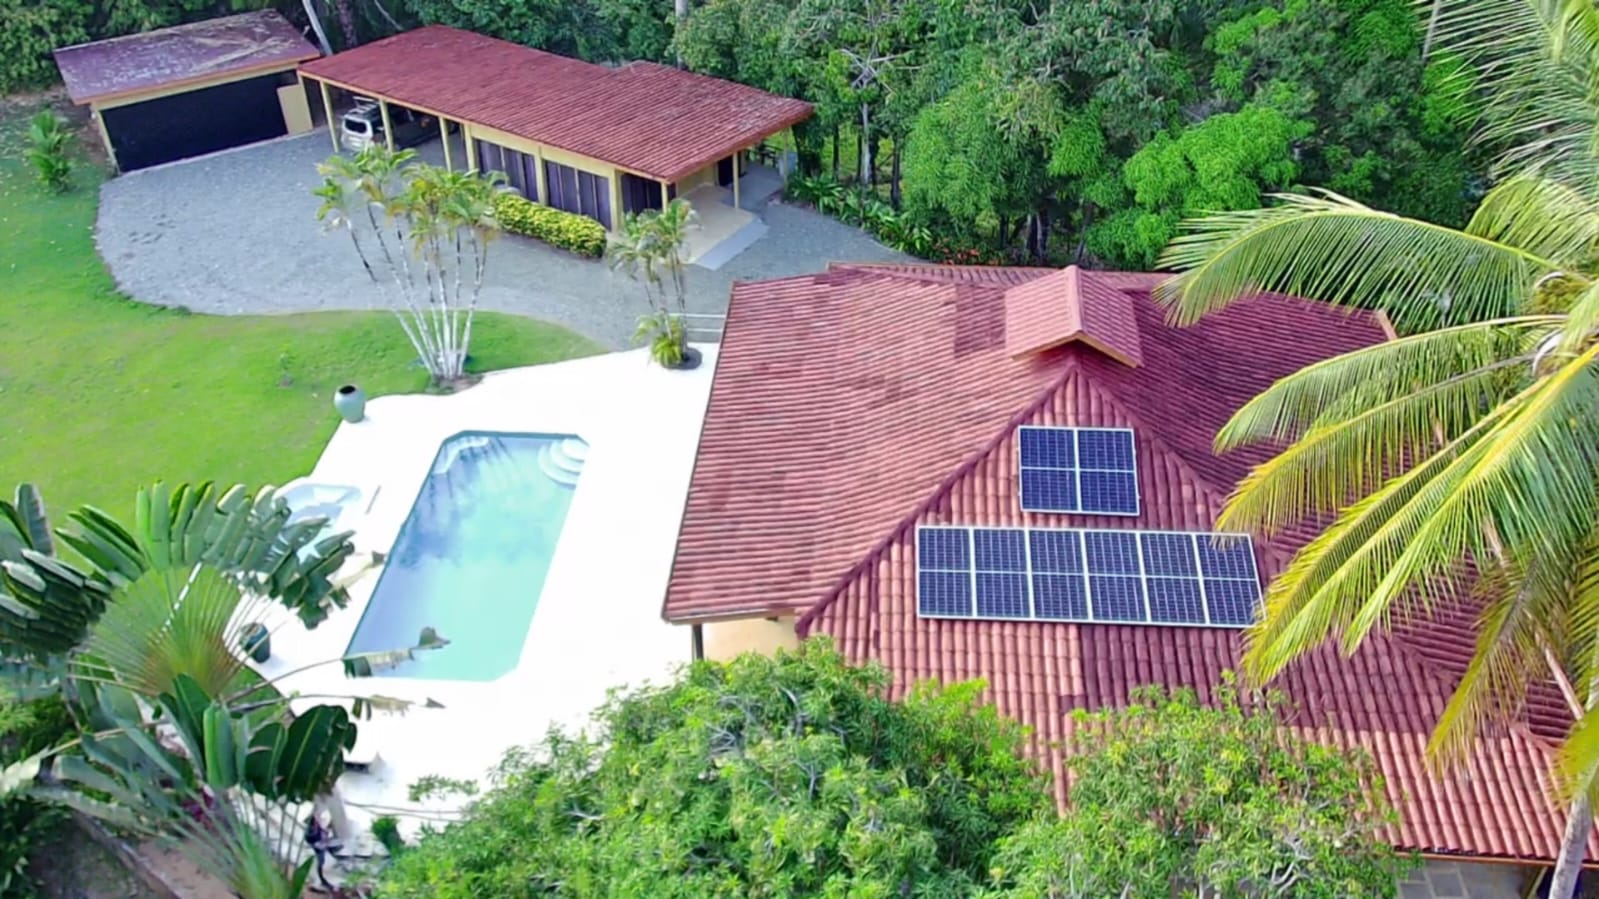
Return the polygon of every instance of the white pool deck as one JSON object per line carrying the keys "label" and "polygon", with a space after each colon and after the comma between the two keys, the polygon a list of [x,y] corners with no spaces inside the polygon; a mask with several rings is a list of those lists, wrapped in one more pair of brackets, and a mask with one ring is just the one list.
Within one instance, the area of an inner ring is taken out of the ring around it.
{"label": "white pool deck", "polygon": [[[364,827],[362,808],[448,811],[460,801],[414,805],[405,800],[409,785],[426,774],[478,780],[512,747],[537,742],[551,727],[581,728],[612,687],[662,681],[690,658],[690,631],[663,623],[660,612],[714,369],[717,347],[706,345],[702,367],[690,372],[665,371],[649,363],[642,350],[499,372],[457,395],[391,395],[369,401],[364,422],[340,425],[308,480],[361,487],[370,507],[354,526],[357,558],[389,551],[444,439],[465,430],[577,434],[591,445],[516,670],[493,682],[475,683],[397,678],[347,679],[337,663],[308,668],[278,681],[279,688],[314,705],[322,695],[378,695],[440,702],[445,707],[362,721],[355,759],[376,754],[372,772],[341,777],[339,792],[351,806],[352,823]],[[342,656],[379,578],[372,569],[351,588],[351,603],[311,631],[285,613],[272,626],[272,658],[256,668],[268,678]]]}

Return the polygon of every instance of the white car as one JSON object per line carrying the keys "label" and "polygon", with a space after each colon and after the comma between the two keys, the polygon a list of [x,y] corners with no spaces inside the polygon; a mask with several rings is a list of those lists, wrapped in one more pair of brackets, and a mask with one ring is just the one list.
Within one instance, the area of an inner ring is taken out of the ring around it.
{"label": "white car", "polygon": [[[380,107],[376,101],[369,98],[358,98],[356,105],[341,118],[341,146],[352,152],[358,152],[372,145],[385,143],[383,120]],[[389,117],[395,131],[393,143],[396,148],[416,146],[438,135],[438,122],[435,117],[417,113],[402,106],[390,106]]]}

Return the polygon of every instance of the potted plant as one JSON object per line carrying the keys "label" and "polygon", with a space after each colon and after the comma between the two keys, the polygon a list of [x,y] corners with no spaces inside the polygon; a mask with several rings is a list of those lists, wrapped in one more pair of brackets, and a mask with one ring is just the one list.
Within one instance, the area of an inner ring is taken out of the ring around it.
{"label": "potted plant", "polygon": [[270,633],[264,625],[258,622],[253,622],[243,628],[240,638],[241,649],[254,661],[258,663],[266,663],[270,658]]}
{"label": "potted plant", "polygon": [[364,411],[366,399],[364,393],[358,386],[351,384],[345,384],[337,389],[333,398],[333,404],[343,420],[349,423],[360,423],[364,418]]}
{"label": "potted plant", "polygon": [[690,370],[698,367],[702,359],[700,352],[687,344],[686,331],[682,318],[665,311],[658,312],[640,317],[634,339],[637,344],[648,346],[651,359],[664,368],[679,370]]}

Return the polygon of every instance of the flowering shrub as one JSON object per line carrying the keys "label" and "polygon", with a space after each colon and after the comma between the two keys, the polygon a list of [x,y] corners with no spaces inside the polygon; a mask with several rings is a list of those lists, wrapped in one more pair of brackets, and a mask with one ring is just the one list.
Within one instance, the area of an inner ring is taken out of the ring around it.
{"label": "flowering shrub", "polygon": [[496,215],[503,230],[536,239],[588,258],[599,258],[604,254],[608,232],[599,222],[585,216],[567,212],[530,201],[513,193],[503,193],[496,197],[495,204]]}

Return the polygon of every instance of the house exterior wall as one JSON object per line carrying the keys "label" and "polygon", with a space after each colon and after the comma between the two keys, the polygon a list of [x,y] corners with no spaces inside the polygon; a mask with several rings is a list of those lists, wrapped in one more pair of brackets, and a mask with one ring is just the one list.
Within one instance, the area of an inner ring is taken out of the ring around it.
{"label": "house exterior wall", "polygon": [[711,622],[703,625],[705,658],[715,661],[728,661],[746,652],[756,652],[771,656],[779,649],[795,649],[799,641],[794,628],[793,616],[784,616],[774,619],[758,618]]}
{"label": "house exterior wall", "polygon": [[1401,883],[1397,899],[1521,899],[1531,878],[1536,876],[1537,869],[1515,865],[1479,862],[1429,859]]}
{"label": "house exterior wall", "polygon": [[688,175],[676,182],[678,195],[681,196],[705,184],[712,184],[716,183],[717,163],[713,162],[707,166]]}

